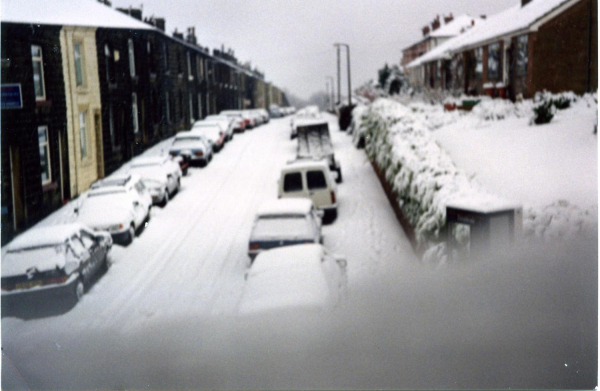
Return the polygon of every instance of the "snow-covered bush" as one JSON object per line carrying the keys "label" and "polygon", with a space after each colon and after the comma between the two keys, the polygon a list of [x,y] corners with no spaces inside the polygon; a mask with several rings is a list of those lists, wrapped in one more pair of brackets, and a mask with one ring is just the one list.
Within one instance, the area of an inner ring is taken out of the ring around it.
{"label": "snow-covered bush", "polygon": [[582,237],[588,239],[597,237],[598,233],[598,212],[597,207],[590,210],[585,210],[564,200],[561,200],[541,208],[529,208],[526,212],[523,218],[523,232],[525,237],[539,239],[546,241],[551,241],[560,238],[569,238]]}
{"label": "snow-covered bush", "polygon": [[534,113],[533,122],[538,125],[543,124],[549,123],[552,119],[554,117],[555,109],[553,105],[552,101],[543,101],[533,108]]}

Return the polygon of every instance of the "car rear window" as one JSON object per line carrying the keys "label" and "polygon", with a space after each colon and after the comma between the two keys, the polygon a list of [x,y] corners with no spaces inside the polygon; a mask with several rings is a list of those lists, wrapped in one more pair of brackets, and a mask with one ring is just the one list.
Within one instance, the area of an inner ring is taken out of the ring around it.
{"label": "car rear window", "polygon": [[289,173],[291,174],[286,174],[284,178],[284,192],[289,192],[300,191],[303,189],[301,173]]}
{"label": "car rear window", "polygon": [[256,240],[272,240],[276,239],[283,240],[291,240],[310,239],[313,235],[313,227],[311,227],[310,222],[305,216],[282,216],[278,217],[262,217],[258,219],[251,236]]}
{"label": "car rear window", "polygon": [[324,173],[321,171],[308,171],[307,174],[307,181],[308,189],[312,190],[313,189],[320,189],[327,188],[327,184]]}

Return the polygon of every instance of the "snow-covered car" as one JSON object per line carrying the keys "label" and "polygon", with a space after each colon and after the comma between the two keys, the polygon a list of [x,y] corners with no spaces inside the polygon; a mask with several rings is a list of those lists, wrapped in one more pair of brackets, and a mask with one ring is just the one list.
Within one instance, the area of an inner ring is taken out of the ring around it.
{"label": "snow-covered car", "polygon": [[2,301],[11,300],[20,300],[27,297],[67,296],[76,302],[83,296],[86,287],[90,280],[100,271],[108,268],[107,255],[113,243],[110,234],[106,232],[94,232],[83,224],[72,223],[46,227],[30,229],[7,245],[6,253],[2,256],[1,267],[2,276],[1,281]]}
{"label": "snow-covered car", "polygon": [[279,247],[307,243],[322,243],[323,239],[321,231],[323,212],[316,209],[311,200],[296,198],[290,198],[271,201],[262,205],[255,217],[249,240],[249,248],[248,255],[252,261],[261,251]]}
{"label": "snow-covered car", "polygon": [[211,144],[203,135],[187,131],[177,133],[169,150],[169,154],[174,157],[181,155],[185,155],[190,156],[190,162],[195,163],[197,162],[203,165],[208,164],[212,158],[213,153]]}
{"label": "snow-covered car", "polygon": [[331,222],[337,218],[337,201],[336,197],[337,187],[327,164],[322,161],[296,161],[285,166],[281,171],[280,178],[278,184],[278,198],[306,198],[311,200],[317,209],[324,211],[323,221],[327,223]]}
{"label": "snow-covered car", "polygon": [[226,133],[220,125],[214,124],[213,125],[201,126],[196,126],[192,128],[191,133],[196,134],[202,135],[212,144],[213,152],[217,153],[224,147],[226,138]]}
{"label": "snow-covered car", "polygon": [[278,118],[282,117],[282,113],[278,105],[274,104],[273,104],[269,106],[269,112],[270,118]]}
{"label": "snow-covered car", "polygon": [[220,112],[220,115],[225,115],[231,117],[236,117],[241,118],[242,122],[243,122],[244,130],[249,130],[253,128],[254,126],[254,122],[247,113],[246,113],[241,110],[225,110]]}
{"label": "snow-covered car", "polygon": [[201,121],[197,121],[194,125],[193,128],[205,126],[216,125],[220,126],[227,136],[225,141],[229,141],[233,138],[234,134],[234,119],[224,116],[210,116],[205,119]]}
{"label": "snow-covered car", "polygon": [[265,109],[256,109],[252,111],[254,111],[258,113],[258,114],[262,116],[263,120],[264,123],[268,123],[270,119],[270,117],[268,111]]}
{"label": "snow-covered car", "polygon": [[95,183],[87,193],[80,206],[75,209],[78,221],[87,225],[95,231],[106,231],[110,233],[114,242],[120,244],[128,244],[132,242],[136,233],[144,223],[149,221],[152,203],[152,198],[140,176],[135,174],[127,174],[129,175],[111,177]]}
{"label": "snow-covered car", "polygon": [[326,311],[335,308],[347,298],[347,277],[346,273],[347,261],[343,256],[330,254],[321,244],[304,244],[278,248],[261,252],[245,275],[246,282],[238,310],[240,314],[246,315],[284,310],[309,310]]}
{"label": "snow-covered car", "polygon": [[214,118],[212,117],[226,117],[233,121],[233,128],[235,133],[242,133],[244,132],[246,128],[245,121],[241,114],[241,113],[236,112],[232,112],[227,114],[222,113],[218,115],[211,115],[206,117],[205,120],[209,120]]}
{"label": "snow-covered car", "polygon": [[261,114],[258,113],[254,110],[245,110],[244,113],[245,113],[254,121],[255,127],[262,125],[265,122]]}
{"label": "snow-covered car", "polygon": [[153,204],[159,204],[166,206],[170,198],[179,191],[181,183],[181,178],[182,174],[179,165],[169,156],[159,156],[157,157],[139,157],[133,160],[130,166],[129,172],[140,176],[151,195]]}

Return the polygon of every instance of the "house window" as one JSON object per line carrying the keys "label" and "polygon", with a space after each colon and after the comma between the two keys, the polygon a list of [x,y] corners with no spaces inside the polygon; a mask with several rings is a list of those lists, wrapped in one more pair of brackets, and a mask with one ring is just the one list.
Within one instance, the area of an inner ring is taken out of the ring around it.
{"label": "house window", "polygon": [[128,39],[128,51],[129,63],[130,75],[131,77],[135,77],[136,75],[135,60],[135,52],[134,43],[132,39]]}
{"label": "house window", "polygon": [[43,60],[42,51],[41,47],[36,45],[31,45],[32,60],[33,70],[34,88],[36,101],[45,100],[46,98],[46,94],[44,81]]}
{"label": "house window", "polygon": [[41,177],[42,185],[50,183],[52,179],[51,177],[50,160],[50,150],[49,145],[48,126],[39,126],[38,129],[38,139],[40,159]]}
{"label": "house window", "polygon": [[496,80],[500,79],[501,73],[501,64],[500,60],[501,54],[500,45],[499,43],[495,43],[488,46],[488,61],[487,78],[490,80]]}
{"label": "house window", "polygon": [[442,63],[439,59],[436,64],[436,81],[441,81],[441,77]]}
{"label": "house window", "polygon": [[81,88],[84,84],[84,80],[82,50],[82,43],[76,42],[74,45],[74,54],[75,68],[76,86]]}
{"label": "house window", "polygon": [[481,78],[483,71],[483,48],[478,48],[474,50],[475,60],[475,74],[477,78]]}
{"label": "house window", "polygon": [[179,118],[180,122],[183,122],[184,120],[184,104],[183,95],[181,91],[179,91],[178,94],[178,102],[180,113],[178,114],[180,114]]}
{"label": "house window", "polygon": [[188,78],[190,81],[193,80],[192,68],[191,55],[189,51],[187,53],[186,51],[187,68]]}
{"label": "house window", "polygon": [[136,93],[132,93],[132,117],[133,131],[136,135],[139,131],[138,113],[138,109],[137,94]]}
{"label": "house window", "polygon": [[522,76],[527,75],[528,57],[528,35],[522,35],[517,38],[516,53],[516,71],[517,75]]}
{"label": "house window", "polygon": [[203,78],[203,59],[198,55],[196,59],[197,73],[197,77],[200,82]]}
{"label": "house window", "polygon": [[169,92],[166,92],[165,95],[166,110],[166,114],[167,122],[170,123],[171,123],[171,104]]}
{"label": "house window", "polygon": [[113,151],[118,149],[119,146],[118,143],[116,135],[114,120],[113,106],[111,103],[109,106],[109,128],[110,138],[111,144]]}
{"label": "house window", "polygon": [[79,112],[79,119],[80,137],[81,159],[84,159],[88,154],[87,131],[87,111],[85,110]]}
{"label": "house window", "polygon": [[104,50],[105,58],[106,78],[108,83],[110,84],[114,84],[115,82],[115,73],[114,66],[113,53],[109,45],[105,43]]}
{"label": "house window", "polygon": [[147,44],[147,50],[148,62],[149,70],[151,74],[156,74],[156,68],[154,56],[154,48],[152,42],[148,41]]}
{"label": "house window", "polygon": [[163,55],[163,64],[165,68],[166,72],[168,72],[169,62],[169,54],[168,47],[166,43],[163,43],[162,47]]}
{"label": "house window", "polygon": [[189,108],[189,112],[190,124],[192,124],[194,123],[193,110],[193,97],[191,92],[189,93],[188,94]]}
{"label": "house window", "polygon": [[198,118],[201,119],[202,117],[202,94],[200,93],[197,94],[198,113]]}

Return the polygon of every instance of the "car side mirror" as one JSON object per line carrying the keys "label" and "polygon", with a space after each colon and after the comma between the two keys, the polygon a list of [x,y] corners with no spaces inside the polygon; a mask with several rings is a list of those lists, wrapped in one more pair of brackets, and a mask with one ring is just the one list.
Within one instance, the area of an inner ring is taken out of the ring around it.
{"label": "car side mirror", "polygon": [[133,201],[133,205],[134,207],[138,207],[139,206],[139,202],[137,201]]}

